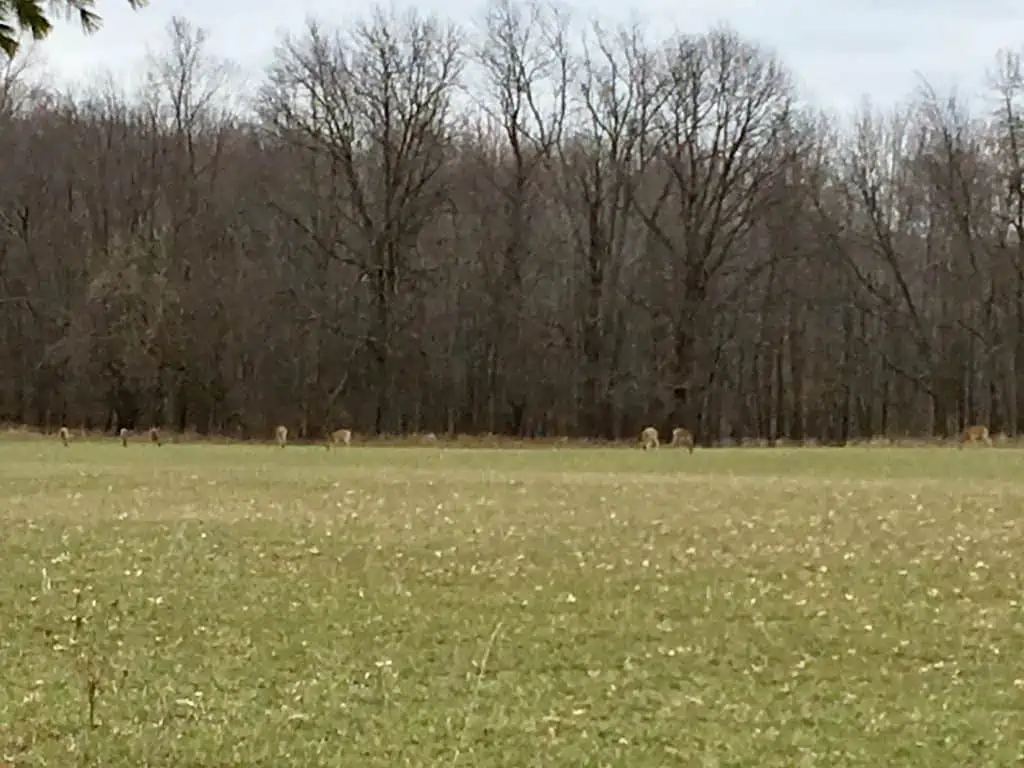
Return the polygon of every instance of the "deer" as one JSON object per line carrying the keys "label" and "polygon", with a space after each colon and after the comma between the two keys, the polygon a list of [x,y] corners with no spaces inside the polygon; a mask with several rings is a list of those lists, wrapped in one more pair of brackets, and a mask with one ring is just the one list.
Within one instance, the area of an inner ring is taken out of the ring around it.
{"label": "deer", "polygon": [[66,426],[62,426],[58,432],[58,436],[62,444],[66,447],[68,447],[70,442],[70,431]]}
{"label": "deer", "polygon": [[159,447],[162,443],[159,427],[154,426],[150,428],[148,433],[151,443]]}
{"label": "deer", "polygon": [[959,445],[960,449],[968,441],[972,443],[979,442],[985,443],[989,447],[993,446],[988,427],[983,425],[967,426],[960,435]]}
{"label": "deer", "polygon": [[332,446],[340,444],[346,446],[351,446],[352,431],[349,429],[338,429],[331,433],[330,434],[325,444],[326,449],[330,450]]}
{"label": "deer", "polygon": [[128,447],[128,440],[130,432],[126,427],[122,427],[119,431],[119,436],[123,447]]}
{"label": "deer", "polygon": [[691,455],[694,451],[695,444],[693,434],[688,430],[681,427],[673,428],[671,446],[674,447],[687,447]]}
{"label": "deer", "polygon": [[660,443],[657,428],[648,426],[642,430],[640,437],[642,448],[645,451],[659,448]]}
{"label": "deer", "polygon": [[286,446],[288,435],[288,428],[282,425],[278,425],[275,430],[275,438],[277,445],[283,448]]}

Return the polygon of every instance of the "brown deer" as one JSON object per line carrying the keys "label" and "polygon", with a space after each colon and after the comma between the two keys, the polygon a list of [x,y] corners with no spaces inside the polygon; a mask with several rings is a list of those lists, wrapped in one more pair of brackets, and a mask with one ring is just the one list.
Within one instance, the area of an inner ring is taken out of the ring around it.
{"label": "brown deer", "polygon": [[282,425],[278,425],[275,430],[275,438],[277,445],[283,448],[286,446],[288,435],[288,428]]}
{"label": "brown deer", "polygon": [[993,444],[990,436],[988,427],[983,425],[967,426],[960,435],[959,445],[960,449],[968,441],[972,443],[981,442],[991,447]]}
{"label": "brown deer", "polygon": [[154,426],[149,429],[149,438],[152,444],[153,444],[159,447],[162,443],[159,427]]}
{"label": "brown deer", "polygon": [[691,455],[694,451],[695,443],[692,433],[686,429],[681,427],[677,427],[672,431],[671,447],[687,447]]}
{"label": "brown deer", "polygon": [[130,432],[126,427],[122,427],[119,431],[119,435],[121,442],[124,447],[127,447],[129,438]]}
{"label": "brown deer", "polygon": [[66,426],[62,426],[59,430],[58,435],[60,440],[65,447],[69,447],[70,437],[70,432]]}
{"label": "brown deer", "polygon": [[340,444],[346,446],[350,446],[351,443],[352,433],[350,429],[337,429],[329,435],[325,445],[326,449],[330,450],[332,446]]}
{"label": "brown deer", "polygon": [[647,427],[642,430],[640,437],[642,447],[644,451],[655,449],[658,449],[660,444],[658,432],[655,427]]}

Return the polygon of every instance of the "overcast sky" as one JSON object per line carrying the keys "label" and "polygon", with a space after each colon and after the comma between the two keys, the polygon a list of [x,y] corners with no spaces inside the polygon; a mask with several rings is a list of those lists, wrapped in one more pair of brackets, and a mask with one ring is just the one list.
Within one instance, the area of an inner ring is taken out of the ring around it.
{"label": "overcast sky", "polygon": [[[957,83],[961,92],[978,93],[998,48],[1020,49],[1024,44],[1024,4],[1018,0],[849,0],[827,3],[809,0],[712,0],[634,0],[630,5],[609,0],[578,0],[563,3],[578,16],[597,17],[611,22],[627,20],[631,10],[657,30],[676,28],[697,33],[723,20],[746,36],[775,48],[794,73],[804,95],[829,108],[847,111],[868,95],[881,106],[905,97],[923,76],[944,92]],[[148,50],[159,49],[165,39],[165,26],[172,15],[182,15],[209,32],[211,50],[218,56],[232,59],[257,76],[282,29],[299,29],[309,14],[325,21],[343,23],[370,5],[364,0],[204,0],[151,0],[149,7],[133,13],[125,0],[100,0],[97,5],[104,18],[104,28],[93,37],[84,37],[75,26],[62,22],[44,48],[51,70],[78,81],[106,68],[126,78],[139,71]],[[455,21],[471,22],[481,14],[481,0],[419,0],[417,8],[442,13]]]}

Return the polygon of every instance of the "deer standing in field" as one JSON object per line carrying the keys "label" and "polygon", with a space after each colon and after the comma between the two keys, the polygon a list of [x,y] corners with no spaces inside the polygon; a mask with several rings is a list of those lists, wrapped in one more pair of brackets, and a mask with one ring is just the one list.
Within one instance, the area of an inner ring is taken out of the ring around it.
{"label": "deer standing in field", "polygon": [[655,427],[647,427],[642,430],[640,437],[643,451],[658,449],[660,444],[658,432]]}
{"label": "deer standing in field", "polygon": [[966,442],[974,443],[979,442],[984,443],[989,447],[993,446],[988,427],[981,425],[967,426],[960,435],[959,446],[961,449]]}
{"label": "deer standing in field", "polygon": [[122,427],[119,431],[119,436],[123,447],[127,447],[130,432],[126,427]]}
{"label": "deer standing in field", "polygon": [[329,435],[325,445],[326,449],[330,450],[332,446],[340,444],[346,446],[350,446],[351,443],[352,433],[350,429],[337,429]]}
{"label": "deer standing in field", "polygon": [[149,436],[151,443],[159,447],[162,443],[159,427],[154,426],[149,429]]}
{"label": "deer standing in field", "polygon": [[695,444],[693,434],[687,429],[680,427],[676,427],[673,431],[671,445],[673,447],[687,447],[691,455],[694,451]]}
{"label": "deer standing in field", "polygon": [[59,430],[58,435],[60,440],[65,447],[69,447],[70,437],[70,432],[66,426],[62,426]]}
{"label": "deer standing in field", "polygon": [[288,428],[282,425],[278,425],[275,430],[275,439],[277,444],[282,448],[284,448],[287,442],[288,434]]}

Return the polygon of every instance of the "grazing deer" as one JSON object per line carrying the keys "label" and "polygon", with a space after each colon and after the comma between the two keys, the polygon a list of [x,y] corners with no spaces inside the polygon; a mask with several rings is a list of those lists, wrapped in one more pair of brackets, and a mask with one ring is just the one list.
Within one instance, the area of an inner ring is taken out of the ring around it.
{"label": "grazing deer", "polygon": [[284,448],[287,442],[288,434],[288,428],[282,425],[276,426],[275,435],[276,443],[282,448]]}
{"label": "grazing deer", "polygon": [[438,438],[436,434],[432,432],[427,432],[423,437],[423,442],[427,444],[435,444],[438,442]]}
{"label": "grazing deer", "polygon": [[329,450],[334,445],[340,444],[346,446],[350,446],[351,442],[352,433],[350,429],[337,429],[328,436],[325,447]]}
{"label": "grazing deer", "polygon": [[691,455],[694,451],[695,443],[692,433],[687,429],[680,427],[676,427],[673,431],[671,445],[673,447],[687,447]]}
{"label": "grazing deer", "polygon": [[645,451],[653,449],[658,449],[660,444],[658,432],[656,428],[652,427],[647,427],[642,430],[640,437],[643,450]]}
{"label": "grazing deer", "polygon": [[60,440],[65,447],[69,447],[70,437],[70,432],[66,426],[62,426],[59,430],[58,435]]}
{"label": "grazing deer", "polygon": [[151,443],[157,446],[161,446],[162,444],[160,432],[159,427],[154,426],[149,429],[149,436]]}
{"label": "grazing deer", "polygon": [[965,442],[982,442],[991,447],[993,443],[990,437],[988,426],[980,425],[966,427],[961,434],[958,447],[962,448]]}
{"label": "grazing deer", "polygon": [[119,431],[119,434],[121,442],[124,447],[127,447],[130,432],[126,427],[122,427]]}

